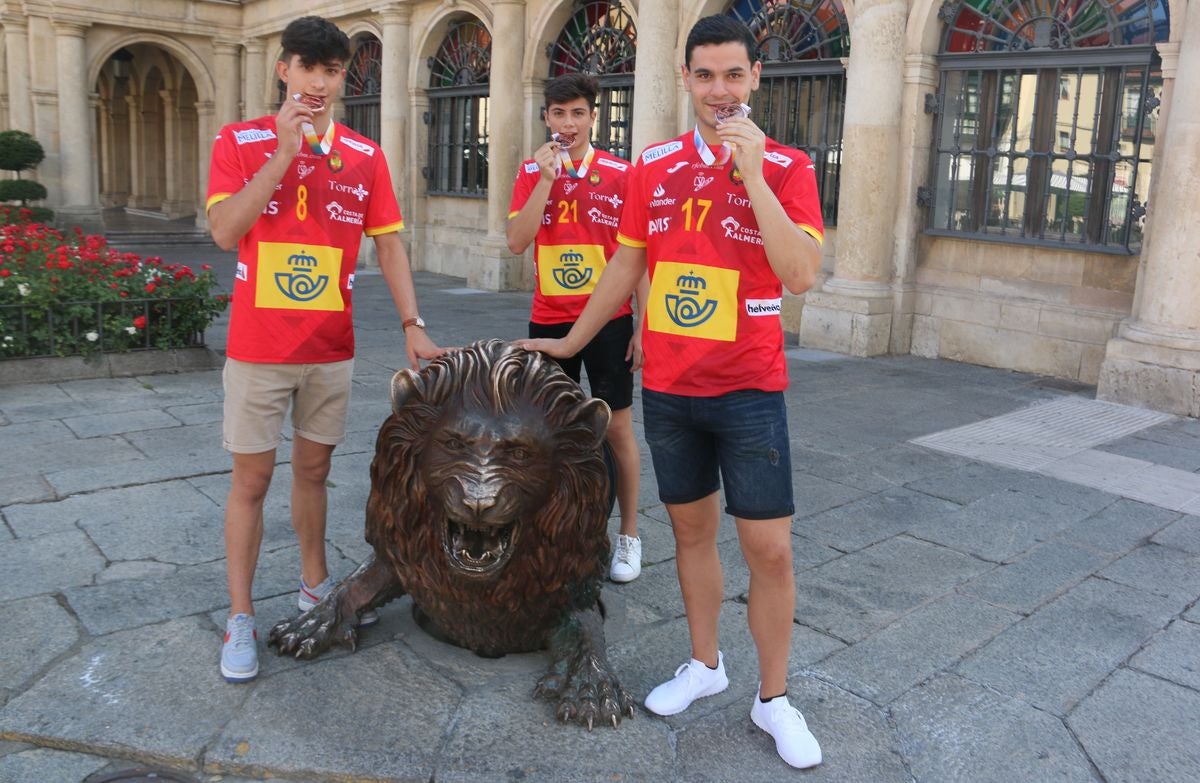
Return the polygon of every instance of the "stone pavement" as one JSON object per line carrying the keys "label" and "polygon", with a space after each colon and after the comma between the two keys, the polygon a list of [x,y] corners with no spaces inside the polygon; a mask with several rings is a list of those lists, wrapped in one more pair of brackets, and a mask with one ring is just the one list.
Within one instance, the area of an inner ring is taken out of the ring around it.
{"label": "stone pavement", "polygon": [[[342,651],[305,663],[262,652],[262,674],[252,685],[226,685],[216,669],[226,600],[221,516],[230,460],[220,447],[220,371],[0,387],[0,641],[0,782],[76,783],[96,774],[155,764],[203,781],[781,781],[1195,781],[1200,777],[1200,484],[1200,421],[1151,417],[1089,401],[1092,391],[1024,374],[910,357],[859,359],[793,348],[788,402],[798,507],[794,536],[798,593],[789,691],[825,747],[825,765],[804,774],[787,768],[747,717],[756,682],[753,648],[745,623],[746,572],[729,519],[721,532],[727,596],[721,626],[731,688],[668,720],[642,713],[616,730],[557,725],[548,706],[529,697],[545,659],[535,653],[488,661],[428,638],[413,622],[408,598],[387,606],[355,655]],[[363,272],[355,288],[359,346],[349,438],[336,453],[330,484],[330,556],[334,575],[345,576],[368,551],[361,532],[375,430],[388,412],[387,381],[404,357],[397,320],[380,276]],[[645,452],[640,522],[647,566],[635,583],[607,586],[611,662],[638,700],[688,656],[669,527]],[[473,293],[455,279],[419,273],[419,300],[434,337],[444,345],[524,334],[529,295]],[[298,557],[287,515],[288,471],[283,469],[268,499],[266,533],[256,587],[261,629],[294,612]],[[1021,411],[1026,429],[990,440],[962,428]],[[232,267],[231,255],[200,246],[163,248],[170,259]],[[1080,442],[1059,439],[1062,427],[1090,433]],[[208,336],[218,349],[224,340],[220,324]],[[1109,416],[1138,421],[1109,429]]]}

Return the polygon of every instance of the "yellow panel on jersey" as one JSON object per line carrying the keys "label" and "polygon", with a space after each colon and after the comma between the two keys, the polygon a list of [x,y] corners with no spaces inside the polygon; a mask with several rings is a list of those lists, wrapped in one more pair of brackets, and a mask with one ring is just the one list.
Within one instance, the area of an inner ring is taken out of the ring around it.
{"label": "yellow panel on jersey", "polygon": [[730,342],[736,340],[739,309],[738,289],[740,270],[660,260],[655,266],[647,312],[647,326],[650,330],[682,336]]}
{"label": "yellow panel on jersey", "polygon": [[544,296],[569,296],[590,295],[606,265],[604,247],[600,245],[573,244],[569,245],[538,245],[537,250],[537,268],[540,293]]}
{"label": "yellow panel on jersey", "polygon": [[342,248],[291,243],[259,242],[255,306],[261,308],[324,311],[342,311],[345,307],[339,285],[342,262]]}

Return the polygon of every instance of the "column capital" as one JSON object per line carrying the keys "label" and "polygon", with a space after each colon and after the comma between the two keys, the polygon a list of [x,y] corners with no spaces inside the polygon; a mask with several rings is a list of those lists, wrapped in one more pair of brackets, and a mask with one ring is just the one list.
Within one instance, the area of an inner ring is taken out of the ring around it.
{"label": "column capital", "polygon": [[937,56],[929,54],[909,54],[904,57],[904,83],[909,84],[915,84],[925,86],[937,86],[939,81]]}
{"label": "column capital", "polygon": [[381,18],[381,22],[385,25],[392,24],[407,24],[411,21],[412,13],[412,7],[407,4],[391,3],[374,7],[371,10]]}
{"label": "column capital", "polygon": [[6,33],[12,32],[14,33],[20,30],[28,30],[28,24],[26,16],[8,12],[0,13],[0,22],[4,27]]}
{"label": "column capital", "polygon": [[1179,42],[1163,42],[1156,44],[1156,48],[1159,53],[1161,59],[1162,73],[1164,79],[1174,79],[1177,75],[1180,52],[1180,46]]}
{"label": "column capital", "polygon": [[243,41],[242,43],[248,54],[263,54],[266,50],[266,42],[259,38],[251,38]]}
{"label": "column capital", "polygon": [[239,41],[228,39],[212,39],[212,46],[215,54],[220,55],[235,55],[239,54],[242,45]]}
{"label": "column capital", "polygon": [[85,37],[87,29],[92,26],[90,22],[85,22],[73,20],[53,20],[52,24],[55,32],[58,37],[73,37],[81,39]]}
{"label": "column capital", "polygon": [[195,108],[196,114],[200,117],[206,117],[214,115],[215,105],[214,101],[197,101],[195,104]]}

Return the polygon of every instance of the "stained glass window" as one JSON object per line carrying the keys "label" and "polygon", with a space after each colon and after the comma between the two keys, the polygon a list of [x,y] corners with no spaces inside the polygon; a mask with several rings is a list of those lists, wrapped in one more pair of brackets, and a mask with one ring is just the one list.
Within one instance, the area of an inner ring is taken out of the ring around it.
{"label": "stained glass window", "polygon": [[430,194],[487,197],[488,117],[491,35],[478,20],[470,19],[452,24],[434,57],[429,58],[430,82],[428,93],[431,107],[426,115],[429,132],[428,164],[424,170]]}
{"label": "stained glass window", "polygon": [[941,18],[947,23],[940,60],[941,82],[937,99],[930,104],[937,114],[930,233],[1071,247],[1126,254],[1140,251],[1162,83],[1161,66],[1153,44],[1167,39],[1168,8],[1164,0],[970,0],[942,5]]}
{"label": "stained glass window", "polygon": [[604,0],[576,0],[574,12],[562,29],[556,41],[549,47],[550,77],[581,72],[596,75],[601,87],[597,100],[597,118],[592,131],[592,144],[622,158],[629,159],[631,154],[631,141],[636,31],[632,19],[621,3]]}
{"label": "stained glass window", "polygon": [[804,150],[814,162],[826,225],[836,225],[843,118],[845,102],[845,72],[841,62],[849,53],[849,34],[844,10],[839,0],[737,0],[727,12],[746,22],[758,40],[758,54],[763,63],[760,87],[751,100],[752,116],[767,135],[782,143]]}

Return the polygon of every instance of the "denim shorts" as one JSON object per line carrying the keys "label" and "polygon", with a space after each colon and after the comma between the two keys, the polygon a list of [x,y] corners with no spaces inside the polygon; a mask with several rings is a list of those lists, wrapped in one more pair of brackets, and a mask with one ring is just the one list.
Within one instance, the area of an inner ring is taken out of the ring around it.
{"label": "denim shorts", "polygon": [[[633,332],[632,316],[627,314],[609,321],[577,355],[564,359],[554,359],[577,384],[581,382],[581,369],[586,368],[591,395],[606,402],[613,411],[632,407],[633,383],[632,365],[625,357]],[[568,334],[574,323],[550,324],[540,324],[529,322],[529,338],[562,338]]]}
{"label": "denim shorts", "polygon": [[662,502],[669,504],[691,503],[712,494],[723,482],[727,513],[740,519],[773,519],[793,516],[794,510],[790,448],[784,394],[745,389],[710,398],[678,396],[644,389],[642,394],[645,435],[649,445]]}

